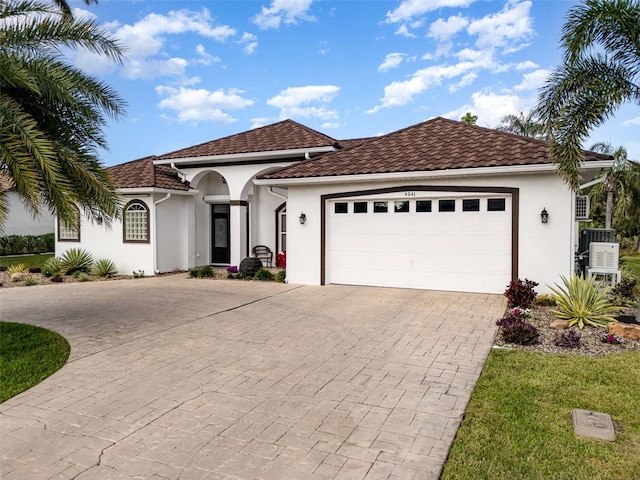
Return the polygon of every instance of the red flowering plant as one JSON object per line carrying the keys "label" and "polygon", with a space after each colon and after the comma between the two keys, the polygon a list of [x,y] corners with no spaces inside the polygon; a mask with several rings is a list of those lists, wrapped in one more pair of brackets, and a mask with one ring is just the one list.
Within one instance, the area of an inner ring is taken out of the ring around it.
{"label": "red flowering plant", "polygon": [[276,261],[276,267],[283,269],[286,269],[286,250],[282,252],[277,254]]}

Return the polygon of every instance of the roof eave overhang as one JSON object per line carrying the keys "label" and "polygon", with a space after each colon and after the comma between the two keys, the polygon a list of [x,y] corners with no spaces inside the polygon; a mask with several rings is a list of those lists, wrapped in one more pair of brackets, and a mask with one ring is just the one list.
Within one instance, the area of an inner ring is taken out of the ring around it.
{"label": "roof eave overhang", "polygon": [[199,192],[196,190],[191,189],[187,191],[174,189],[151,187],[142,187],[138,188],[134,187],[130,187],[128,188],[117,188],[116,191],[118,194],[125,195],[152,194],[162,194],[171,193],[177,195],[197,195]]}
{"label": "roof eave overhang", "polygon": [[166,165],[186,163],[190,164],[223,162],[236,161],[245,161],[249,163],[253,160],[262,160],[273,159],[294,158],[299,157],[304,158],[306,154],[318,154],[331,152],[336,149],[332,146],[324,146],[322,147],[312,147],[306,148],[268,151],[231,154],[173,158],[161,159],[152,161],[156,165]]}
{"label": "roof eave overhang", "polygon": [[[459,169],[449,169],[433,171],[399,172],[327,176],[277,179],[257,179],[253,181],[257,185],[284,186],[297,185],[352,183],[415,180],[442,178],[482,176],[507,175],[515,175],[531,173],[549,173],[558,171],[554,164],[536,164],[534,165],[524,165],[489,167],[483,167]],[[598,170],[610,167],[614,161],[594,161],[583,164],[583,170]]]}

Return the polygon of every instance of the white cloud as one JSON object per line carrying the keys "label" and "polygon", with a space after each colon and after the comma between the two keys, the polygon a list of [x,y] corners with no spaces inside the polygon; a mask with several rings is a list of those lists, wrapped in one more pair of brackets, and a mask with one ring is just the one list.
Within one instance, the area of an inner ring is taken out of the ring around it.
{"label": "white cloud", "polygon": [[251,119],[252,124],[250,128],[253,129],[262,127],[267,125],[273,122],[273,119],[272,119],[268,117],[257,117]]}
{"label": "white cloud", "polygon": [[471,113],[478,116],[477,124],[483,126],[493,128],[499,125],[501,120],[505,115],[512,114],[522,111],[530,111],[534,103],[532,99],[525,98],[515,95],[501,95],[490,92],[475,92],[471,98],[473,103],[464,105],[457,109],[448,112],[442,115],[447,118],[458,120],[467,112]]}
{"label": "white cloud", "polygon": [[198,44],[195,49],[200,58],[197,59],[197,63],[207,66],[213,63],[221,62],[221,59],[208,53],[205,48],[202,44]]}
{"label": "white cloud", "polygon": [[321,127],[324,129],[334,129],[342,127],[342,126],[343,125],[338,122],[326,122],[321,125]]}
{"label": "white cloud", "polygon": [[[122,24],[115,22],[103,25],[119,43],[125,46],[126,63],[122,68],[122,75],[132,79],[139,78],[152,78],[160,76],[183,76],[190,61],[182,58],[169,58],[164,49],[168,36],[190,33],[218,42],[223,42],[237,34],[236,30],[226,25],[216,25],[210,11],[204,8],[199,11],[184,9],[169,12],[165,15],[154,13],[150,13],[133,24]],[[90,73],[105,72],[105,58],[94,54],[81,54],[76,55],[76,63]],[[204,47],[200,51],[196,50],[200,58],[192,62],[202,64],[208,61],[217,61],[215,56],[203,56]]]}
{"label": "white cloud", "polygon": [[523,42],[529,40],[534,34],[530,15],[531,1],[527,1],[519,3],[508,2],[501,11],[470,22],[467,30],[470,35],[478,35],[476,43],[477,48],[494,48],[503,47],[508,51],[515,51],[521,47]]}
{"label": "white cloud", "polygon": [[[338,93],[340,89],[339,87],[330,85],[312,85],[301,87],[289,87],[267,101],[267,104],[275,107],[281,109],[280,118],[289,118],[294,117],[311,118],[315,117],[327,120],[339,118],[337,112],[333,110],[329,110],[325,105],[331,102]],[[319,106],[308,105],[309,104],[322,104]]]}
{"label": "white cloud", "polygon": [[472,72],[465,75],[462,78],[458,83],[450,85],[448,89],[449,93],[453,93],[461,88],[463,88],[472,84],[478,76],[478,74]]}
{"label": "white cloud", "polygon": [[515,69],[518,70],[527,70],[531,69],[538,68],[537,64],[529,60],[522,62],[516,64]]}
{"label": "white cloud", "polygon": [[315,19],[307,13],[313,0],[272,0],[271,6],[267,8],[263,6],[260,13],[253,17],[252,21],[261,29],[275,29],[279,28],[281,23],[290,24],[295,24],[299,20],[313,21]]}
{"label": "white cloud", "polygon": [[[366,113],[374,113],[378,111],[382,108],[386,108],[406,105],[412,101],[415,96],[422,93],[433,86],[440,85],[443,80],[451,79],[468,74],[478,66],[475,62],[467,61],[452,65],[438,65],[419,70],[412,75],[408,80],[392,82],[384,88],[384,95],[379,105],[367,111]],[[468,82],[474,79],[468,76],[464,79]]]}
{"label": "white cloud", "polygon": [[409,38],[416,38],[416,35],[410,32],[408,28],[405,24],[403,24],[396,30],[395,34],[401,36],[403,36]]}
{"label": "white cloud", "polygon": [[391,53],[386,55],[384,62],[378,67],[378,71],[386,71],[395,68],[400,65],[406,56],[406,54],[400,53]]}
{"label": "white cloud", "polygon": [[254,34],[248,33],[244,33],[238,43],[243,46],[243,51],[248,55],[254,53],[258,46],[257,38]]}
{"label": "white cloud", "polygon": [[166,86],[157,86],[156,91],[160,97],[165,97],[158,103],[160,108],[174,111],[177,115],[177,119],[180,123],[208,121],[223,123],[229,123],[236,120],[223,110],[238,110],[254,104],[253,100],[242,97],[243,90],[234,89],[211,91],[204,89],[178,88]]}
{"label": "white cloud", "polygon": [[640,116],[626,120],[622,123],[622,126],[640,126]]}
{"label": "white cloud", "polygon": [[405,22],[417,16],[446,7],[466,7],[471,4],[475,0],[404,0],[395,10],[387,12],[387,22],[390,23]]}
{"label": "white cloud", "polygon": [[518,91],[529,90],[536,90],[543,86],[548,80],[551,74],[550,70],[543,69],[539,69],[532,72],[524,74],[522,82],[514,87],[514,90]]}
{"label": "white cloud", "polygon": [[449,17],[447,20],[439,19],[430,26],[427,36],[435,38],[441,41],[446,41],[466,27],[469,23],[468,19],[460,15]]}

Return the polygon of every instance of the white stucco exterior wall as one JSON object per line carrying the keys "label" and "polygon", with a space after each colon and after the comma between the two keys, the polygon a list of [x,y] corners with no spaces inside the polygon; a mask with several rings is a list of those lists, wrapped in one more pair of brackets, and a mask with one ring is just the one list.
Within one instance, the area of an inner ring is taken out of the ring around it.
{"label": "white stucco exterior wall", "polygon": [[5,236],[14,235],[42,235],[55,232],[55,218],[45,207],[41,212],[39,216],[34,218],[32,212],[26,208],[20,200],[16,192],[10,190],[7,193],[6,198],[8,210],[8,214],[3,233]]}
{"label": "white stucco exterior wall", "polygon": [[[574,224],[573,219],[573,195],[554,172],[550,173],[431,179],[427,180],[413,180],[388,182],[310,185],[289,186],[287,208],[290,215],[287,256],[287,278],[290,283],[319,285],[321,277],[321,195],[325,194],[376,189],[406,185],[505,187],[519,188],[519,215],[518,234],[519,238],[518,275],[521,279],[528,278],[539,283],[538,293],[550,292],[548,286],[560,282],[560,275],[569,276],[573,269]],[[540,213],[544,207],[549,213],[549,223],[541,224]],[[303,226],[294,220],[301,212],[306,214],[306,222]]]}

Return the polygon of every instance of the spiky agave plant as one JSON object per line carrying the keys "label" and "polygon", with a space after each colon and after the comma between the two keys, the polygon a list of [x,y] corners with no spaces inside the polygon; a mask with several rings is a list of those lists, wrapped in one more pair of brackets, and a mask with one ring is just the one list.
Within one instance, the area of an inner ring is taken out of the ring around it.
{"label": "spiky agave plant", "polygon": [[71,248],[63,253],[60,258],[62,267],[66,275],[73,275],[75,272],[80,271],[86,273],[90,273],[93,263],[93,259],[90,253],[83,249],[77,248]]}
{"label": "spiky agave plant", "polygon": [[114,262],[109,259],[103,258],[95,262],[92,273],[99,277],[110,277],[114,275],[118,272],[117,268]]}
{"label": "spiky agave plant", "polygon": [[550,287],[554,293],[558,308],[550,310],[557,319],[568,320],[570,326],[577,325],[581,330],[586,325],[597,327],[602,327],[615,320],[613,315],[618,312],[619,308],[611,304],[608,298],[610,287],[601,285],[595,278],[585,279],[579,275],[575,274],[569,279],[561,276],[564,287],[558,286]]}

